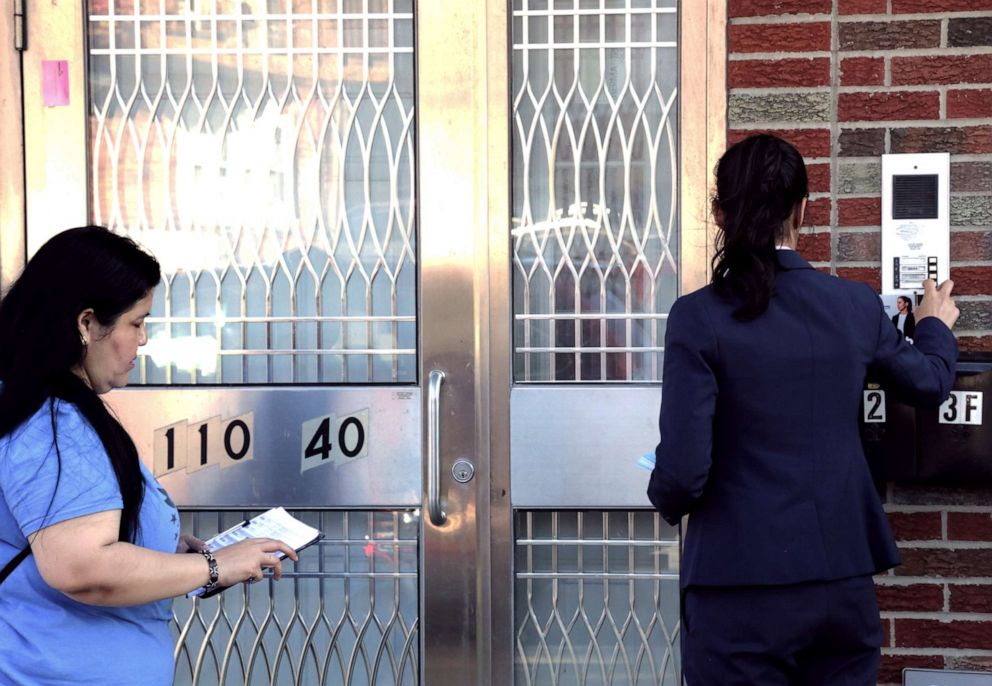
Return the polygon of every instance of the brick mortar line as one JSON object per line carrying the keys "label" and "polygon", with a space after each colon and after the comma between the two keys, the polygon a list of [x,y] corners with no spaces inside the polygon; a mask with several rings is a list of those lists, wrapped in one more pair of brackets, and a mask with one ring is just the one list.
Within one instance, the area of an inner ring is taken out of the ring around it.
{"label": "brick mortar line", "polygon": [[[910,120],[892,120],[878,121],[856,120],[837,122],[843,130],[854,129],[928,128],[973,128],[979,126],[992,126],[992,119],[985,118],[938,120],[932,119]],[[727,129],[734,130],[747,130],[759,128],[776,129],[798,129],[800,125],[787,121],[767,121],[737,122],[731,124]],[[806,122],[807,128],[816,129],[827,129],[831,123],[824,121],[814,123]],[[970,155],[987,153],[967,153]]]}
{"label": "brick mortar line", "polygon": [[896,643],[895,626],[895,622],[889,622],[889,638],[888,643],[891,645],[895,645]]}
{"label": "brick mortar line", "polygon": [[[957,191],[950,194],[952,198],[992,198],[992,190],[988,191]],[[881,193],[856,193],[837,193],[838,199],[866,199],[881,198]],[[975,225],[951,225],[952,232],[954,229],[967,230],[967,228]],[[814,195],[825,196],[823,192]],[[980,227],[986,225],[976,225]]]}
{"label": "brick mortar line", "polygon": [[897,504],[892,505],[886,504],[883,511],[903,514],[907,513],[952,512],[975,513],[992,514],[992,505],[919,505]]}
{"label": "brick mortar line", "polygon": [[[897,546],[902,549],[951,550],[977,550],[992,549],[992,540],[984,539],[979,540],[969,539],[949,539],[946,525],[942,526],[941,539],[897,539]],[[985,513],[958,513],[962,514],[987,514]],[[992,572],[987,576],[992,580]]]}
{"label": "brick mortar line", "polygon": [[810,23],[818,22],[823,23],[830,21],[831,17],[831,13],[800,13],[798,14],[784,14],[752,16],[728,17],[730,25],[778,24],[787,24]]}
{"label": "brick mortar line", "polygon": [[[975,83],[933,84],[922,84],[883,86],[859,85],[842,85],[838,87],[840,93],[886,93],[909,92],[933,92],[946,93],[952,90],[989,90],[992,86],[992,79],[988,82]],[[733,90],[746,90],[740,87]],[[945,115],[940,119],[946,119]]]}
{"label": "brick mortar line", "polygon": [[[780,122],[780,126],[768,128],[784,128],[788,130],[819,131],[829,131],[829,124],[826,122],[818,122],[814,123],[804,122]],[[758,123],[746,122],[748,123],[738,124],[728,123],[728,131],[746,131],[758,128]],[[828,159],[825,157],[821,158],[808,158],[811,159]],[[992,152],[988,155],[992,158]]]}
{"label": "brick mortar line", "polygon": [[852,23],[866,21],[913,21],[929,19],[944,20],[942,19],[979,18],[987,16],[985,12],[980,10],[950,10],[941,12],[925,13],[886,14],[874,13],[868,13],[843,15],[842,23]]}
{"label": "brick mortar line", "polygon": [[992,550],[992,540],[983,540],[979,541],[967,540],[945,540],[922,539],[918,540],[901,540],[897,542],[900,549],[910,549],[936,551]]}
{"label": "brick mortar line", "polygon": [[922,612],[914,612],[910,610],[881,610],[882,619],[912,619],[935,620],[945,624],[953,622],[992,622],[992,612],[963,612],[959,610],[954,612],[943,612],[936,610],[926,610]]}
{"label": "brick mortar line", "polygon": [[787,52],[782,51],[776,52],[736,52],[727,54],[730,62],[751,60],[768,61],[773,61],[781,59],[827,59],[831,58],[833,53],[829,51]]}
{"label": "brick mortar line", "polygon": [[912,577],[877,577],[875,582],[877,586],[883,586],[887,588],[893,588],[923,585],[943,586],[945,587],[953,585],[958,586],[986,586],[992,584],[992,577],[968,577],[969,581],[962,582],[934,581],[933,577],[916,577],[917,581]]}
{"label": "brick mortar line", "polygon": [[944,656],[979,657],[992,656],[992,650],[982,649],[948,648],[944,649],[929,647],[916,648],[900,646],[884,647],[880,648],[883,655]]}
{"label": "brick mortar line", "polygon": [[[992,577],[961,577],[960,580],[954,578],[929,576],[925,577],[875,576],[875,584],[889,587],[921,585],[943,585],[966,586],[983,587],[992,585]],[[889,580],[903,579],[907,582],[904,584],[896,584],[880,583],[880,579]]]}
{"label": "brick mortar line", "polygon": [[[881,224],[870,224],[840,225],[836,223],[831,226],[840,231],[847,231],[859,233],[866,233],[872,231],[877,232],[881,230]],[[951,233],[976,233],[989,231],[990,227],[986,225],[954,225],[951,229]],[[992,260],[953,260],[954,264],[962,266],[983,266],[992,265]],[[879,197],[877,196],[842,195],[837,200],[846,200],[873,199]],[[806,225],[812,227],[823,226],[825,225]]]}
{"label": "brick mortar line", "polygon": [[924,48],[900,48],[869,50],[840,50],[840,58],[862,57],[872,57],[883,58],[889,64],[894,57],[917,58],[953,56],[957,57],[965,57],[983,55],[992,53],[992,46],[974,46],[972,47],[956,47],[942,48],[938,47]]}
{"label": "brick mortar line", "polygon": [[[866,21],[881,21],[887,23],[903,21],[982,18],[988,16],[987,11],[975,10],[964,10],[927,13],[887,14],[876,14],[838,15],[838,23],[862,23]],[[781,14],[733,17],[729,17],[730,25],[784,24],[825,22],[830,20],[832,14],[823,13],[819,14],[802,13],[800,14]]]}
{"label": "brick mortar line", "polygon": [[838,152],[840,148],[840,130],[838,112],[838,90],[840,79],[840,63],[838,2],[834,1],[831,5],[830,23],[830,46],[831,50],[830,73],[830,165],[830,189],[831,193],[830,210],[830,255],[829,268],[832,275],[837,275],[839,244],[840,238],[836,228],[839,222],[839,211],[838,204],[835,199],[838,195],[839,171]]}
{"label": "brick mortar line", "polygon": [[[841,267],[860,268],[875,268],[880,267],[880,261],[864,260],[839,260],[837,266]],[[992,267],[992,261],[964,261],[952,260],[952,268],[961,267],[965,267],[970,268],[974,267],[983,268]],[[988,294],[970,294],[974,297],[986,298],[992,297],[992,293]],[[823,225],[815,225],[815,228],[830,228]],[[835,227],[839,231],[850,227]],[[824,231],[812,231],[809,233],[824,233]],[[964,296],[959,296],[955,293],[955,298]],[[852,228],[864,228],[862,227],[851,227]]]}
{"label": "brick mortar line", "polygon": [[[862,93],[869,94],[880,93],[884,94],[945,92],[949,90],[985,90],[992,89],[992,79],[988,82],[960,84],[922,84],[883,86],[840,85],[804,86],[771,86],[767,87],[753,86],[740,86],[727,89],[732,94],[755,95],[823,94],[828,92],[842,94],[857,94]],[[990,118],[982,117],[970,118],[988,122]],[[942,116],[939,120],[943,121],[947,118]]]}
{"label": "brick mortar line", "polygon": [[[977,153],[961,154],[951,153],[951,160],[952,165],[956,163],[972,162],[987,163],[992,162],[992,153],[985,154]],[[878,156],[849,156],[838,158],[845,163],[850,163],[850,166],[866,166],[870,164],[880,165],[880,161]]]}
{"label": "brick mortar line", "polygon": [[[929,48],[898,48],[871,50],[843,50],[838,47],[837,54],[839,59],[872,57],[889,60],[894,57],[917,58],[954,56],[965,57],[992,54],[992,46],[951,47],[945,48],[936,46]],[[788,50],[780,50],[771,52],[754,52],[740,51],[728,52],[728,57],[731,61],[753,55],[755,59],[762,59],[756,56],[775,55],[789,55],[813,57],[826,57],[831,55],[831,51],[813,50],[800,51]],[[934,53],[939,50],[939,54]]]}

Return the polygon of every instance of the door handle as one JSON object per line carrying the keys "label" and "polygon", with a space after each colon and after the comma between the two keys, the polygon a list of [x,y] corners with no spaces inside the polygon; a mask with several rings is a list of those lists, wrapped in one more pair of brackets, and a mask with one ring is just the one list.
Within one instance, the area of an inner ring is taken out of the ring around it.
{"label": "door handle", "polygon": [[436,526],[441,526],[446,520],[446,513],[441,509],[440,498],[440,437],[439,433],[440,413],[440,391],[445,375],[443,371],[436,369],[429,373],[427,412],[428,410],[427,433],[428,475],[428,513],[431,523]]}

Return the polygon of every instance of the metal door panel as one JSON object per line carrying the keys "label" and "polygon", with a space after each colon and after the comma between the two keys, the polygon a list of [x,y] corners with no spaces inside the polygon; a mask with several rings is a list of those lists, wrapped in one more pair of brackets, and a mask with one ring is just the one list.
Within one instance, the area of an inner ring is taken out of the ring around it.
{"label": "metal door panel", "polygon": [[647,471],[637,463],[639,458],[657,442],[657,419],[661,393],[657,387],[637,388],[611,387],[516,387],[511,391],[512,504],[517,508],[535,508],[651,507],[646,495]]}
{"label": "metal door panel", "polygon": [[[280,505],[288,507],[419,507],[421,499],[420,418],[420,389],[415,387],[352,388],[183,388],[163,389],[141,388],[114,391],[106,397],[130,433],[142,457],[178,505],[188,507],[256,507]],[[234,460],[229,454],[243,450],[244,430],[228,431],[231,419],[245,418],[252,453]],[[356,418],[343,431],[339,428],[348,417]],[[313,456],[305,457],[309,445]]]}

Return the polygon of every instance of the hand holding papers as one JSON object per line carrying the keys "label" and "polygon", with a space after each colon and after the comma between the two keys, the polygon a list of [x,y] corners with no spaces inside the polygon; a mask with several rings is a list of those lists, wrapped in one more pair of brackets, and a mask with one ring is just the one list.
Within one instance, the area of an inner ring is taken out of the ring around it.
{"label": "hand holding papers", "polygon": [[[278,507],[267,511],[249,520],[245,521],[205,541],[208,551],[215,552],[241,541],[254,538],[269,538],[281,541],[298,552],[318,541],[322,536],[321,532],[290,515],[284,508]],[[202,588],[189,592],[188,597],[209,597],[224,589],[220,588],[206,594]],[[287,556],[281,552],[272,553],[282,560]]]}

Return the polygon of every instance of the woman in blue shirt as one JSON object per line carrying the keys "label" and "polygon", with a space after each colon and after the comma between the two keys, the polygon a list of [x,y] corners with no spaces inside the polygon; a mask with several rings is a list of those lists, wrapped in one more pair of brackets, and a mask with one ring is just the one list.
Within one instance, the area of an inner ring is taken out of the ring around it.
{"label": "woman in blue shirt", "polygon": [[263,566],[281,574],[276,551],[297,559],[292,548],[271,539],[246,541],[216,552],[188,555],[176,553],[201,552],[202,541],[180,535],[177,513],[170,499],[139,460],[133,441],[98,396],[125,385],[140,347],[147,342],[145,322],[160,275],[158,262],[129,239],[90,225],[58,234],[38,250],[0,305],[0,553],[6,575],[0,587],[0,682],[43,684],[88,683],[113,684],[172,684],[173,668],[169,599],[200,587],[223,586],[261,578]]}

